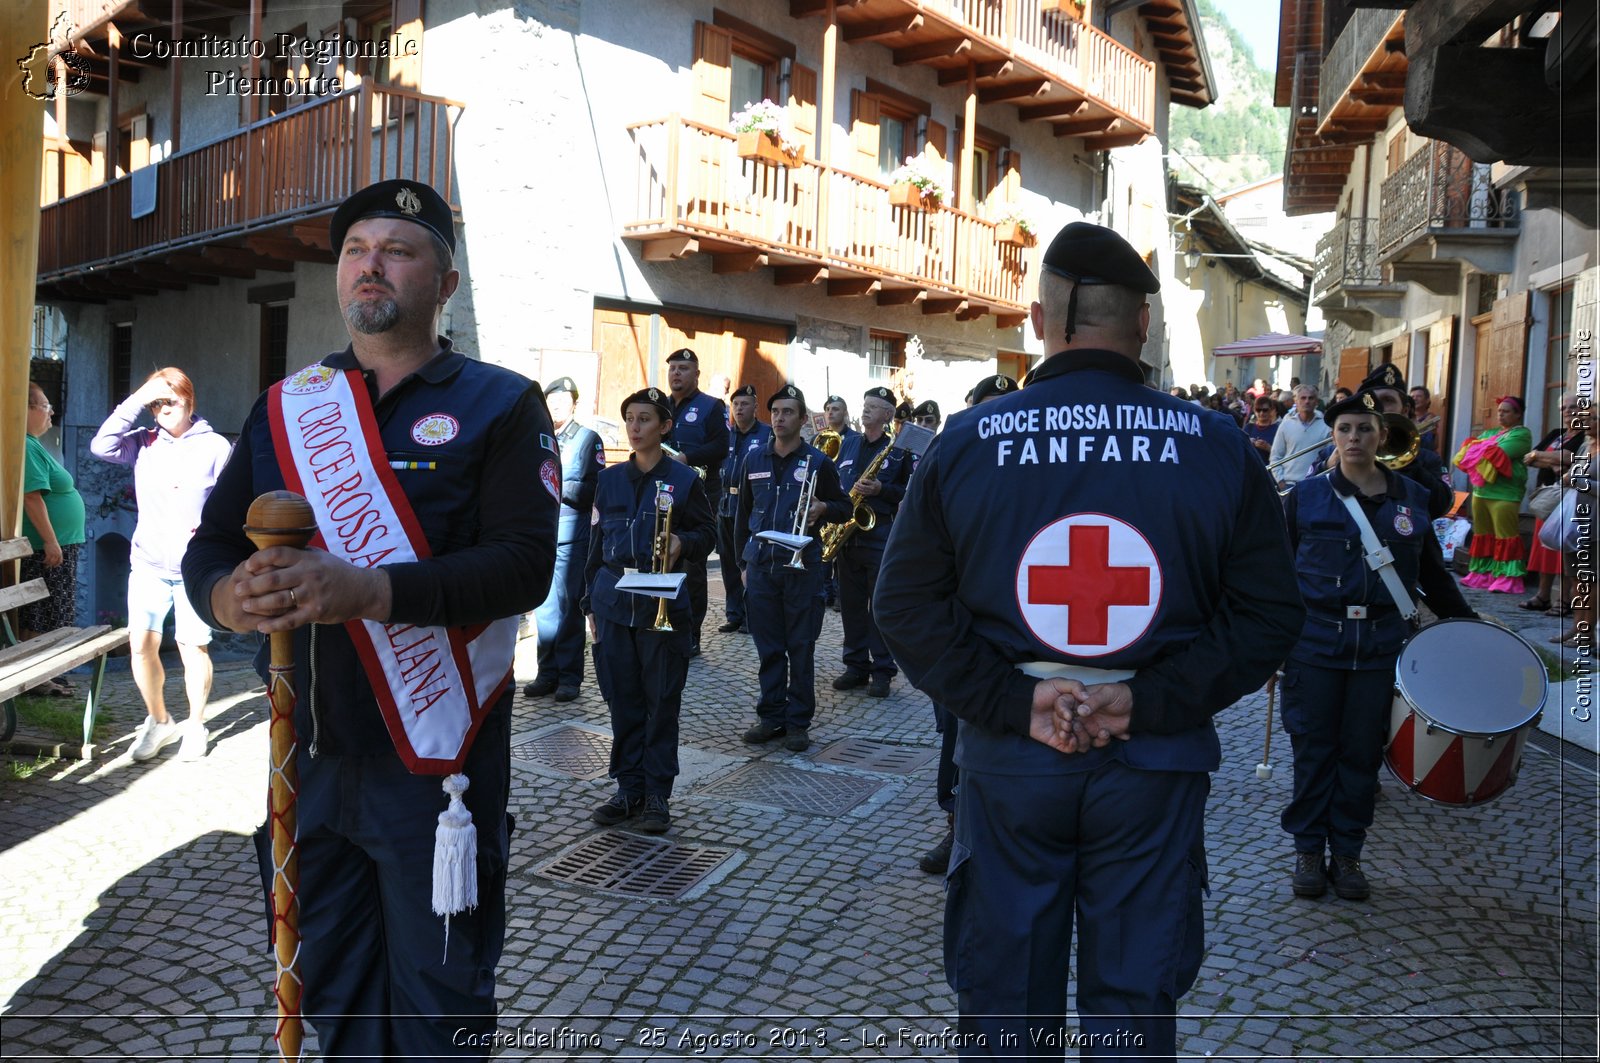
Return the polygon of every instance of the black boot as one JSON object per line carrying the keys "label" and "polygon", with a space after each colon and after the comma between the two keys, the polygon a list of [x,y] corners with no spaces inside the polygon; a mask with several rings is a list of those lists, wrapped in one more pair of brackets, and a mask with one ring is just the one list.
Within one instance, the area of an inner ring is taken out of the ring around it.
{"label": "black boot", "polygon": [[919,860],[918,866],[923,871],[930,874],[947,874],[954,839],[953,830],[953,814],[948,817],[950,825],[945,836],[938,844],[923,855]]}

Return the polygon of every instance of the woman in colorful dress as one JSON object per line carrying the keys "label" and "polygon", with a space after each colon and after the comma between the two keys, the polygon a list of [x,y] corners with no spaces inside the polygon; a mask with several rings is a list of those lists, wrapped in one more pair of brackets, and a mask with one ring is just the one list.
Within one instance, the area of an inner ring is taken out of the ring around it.
{"label": "woman in colorful dress", "polygon": [[1463,444],[1454,457],[1454,464],[1466,473],[1473,486],[1472,499],[1473,533],[1469,574],[1461,582],[1465,586],[1505,593],[1523,593],[1526,567],[1518,526],[1518,512],[1526,487],[1528,468],[1521,459],[1532,447],[1531,433],[1522,423],[1525,406],[1518,396],[1505,396],[1496,401],[1496,425]]}

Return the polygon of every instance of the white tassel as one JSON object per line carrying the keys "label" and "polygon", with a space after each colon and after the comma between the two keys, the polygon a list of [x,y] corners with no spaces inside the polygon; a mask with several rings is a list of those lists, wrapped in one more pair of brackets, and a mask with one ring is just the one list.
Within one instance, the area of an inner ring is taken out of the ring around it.
{"label": "white tassel", "polygon": [[463,803],[462,795],[470,785],[466,775],[454,774],[443,779],[443,790],[449,797],[449,807],[439,814],[434,857],[432,906],[434,913],[446,919],[446,949],[448,945],[448,921],[450,916],[477,906],[476,849],[476,831],[469,811]]}

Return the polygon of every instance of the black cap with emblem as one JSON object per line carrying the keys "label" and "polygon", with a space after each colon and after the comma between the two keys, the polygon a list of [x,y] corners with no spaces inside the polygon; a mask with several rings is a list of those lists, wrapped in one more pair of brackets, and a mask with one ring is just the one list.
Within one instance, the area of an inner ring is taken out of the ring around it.
{"label": "black cap with emblem", "polygon": [[996,374],[980,381],[974,388],[971,394],[972,405],[976,405],[989,398],[993,398],[1012,393],[1018,389],[1018,384],[1014,379],[1002,374]]}
{"label": "black cap with emblem", "polygon": [[671,420],[673,412],[667,393],[653,387],[649,387],[638,391],[624,399],[620,407],[621,414],[625,421],[627,412],[629,406],[637,404],[645,404],[653,406],[658,410],[663,420]]}
{"label": "black cap with emblem", "polygon": [[733,391],[730,396],[730,399],[742,398],[740,397],[755,399],[758,397],[756,387],[752,384],[746,384]]}
{"label": "black cap with emblem", "polygon": [[579,394],[577,384],[569,377],[563,376],[555,379],[544,388],[544,394],[548,396],[557,392],[564,391],[570,394],[573,399],[577,399]]}
{"label": "black cap with emblem", "polygon": [[788,399],[798,401],[800,413],[805,413],[807,409],[803,392],[792,384],[786,384],[767,400],[766,408],[771,411],[776,401]]}
{"label": "black cap with emblem", "polygon": [[1356,394],[1339,402],[1331,404],[1325,410],[1324,421],[1332,427],[1337,417],[1343,414],[1370,414],[1380,418],[1384,415],[1371,390],[1362,390]]}
{"label": "black cap with emblem", "polygon": [[372,217],[396,218],[412,222],[430,231],[442,241],[454,255],[456,247],[454,221],[449,205],[433,188],[420,182],[405,180],[387,180],[370,185],[352,194],[336,210],[330,222],[330,236],[332,248],[336,254],[340,251],[348,231],[358,221]]}
{"label": "black cap with emblem", "polygon": [[1394,364],[1386,362],[1380,365],[1361,382],[1357,389],[1358,392],[1379,389],[1391,389],[1402,393],[1406,392],[1405,378]]}
{"label": "black cap with emblem", "polygon": [[896,401],[893,393],[886,387],[878,386],[865,390],[863,397],[865,399],[877,399],[893,405]]}
{"label": "black cap with emblem", "polygon": [[939,418],[941,414],[940,408],[936,401],[929,399],[917,405],[912,412],[912,417],[916,419],[927,417]]}
{"label": "black cap with emblem", "polygon": [[698,365],[698,356],[694,350],[687,348],[681,348],[668,355],[665,362],[668,364],[685,361]]}
{"label": "black cap with emblem", "polygon": [[1159,292],[1159,281],[1146,263],[1122,236],[1109,228],[1085,222],[1073,222],[1064,227],[1053,240],[1043,256],[1042,267],[1045,271],[1073,282],[1066,313],[1065,339],[1070,342],[1073,334],[1079,287],[1091,285],[1117,285],[1147,294]]}

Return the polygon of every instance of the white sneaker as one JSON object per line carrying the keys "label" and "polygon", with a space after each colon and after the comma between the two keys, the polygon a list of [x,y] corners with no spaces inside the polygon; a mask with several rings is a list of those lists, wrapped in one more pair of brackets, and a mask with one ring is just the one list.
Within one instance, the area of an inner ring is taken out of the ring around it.
{"label": "white sneaker", "polygon": [[147,715],[131,751],[131,759],[137,762],[144,761],[152,758],[166,746],[179,739],[181,735],[178,723],[170,718],[164,723],[157,723],[152,716]]}
{"label": "white sneaker", "polygon": [[207,750],[208,732],[204,725],[198,721],[190,720],[182,726],[183,738],[177,758],[184,761],[195,761],[204,758]]}

